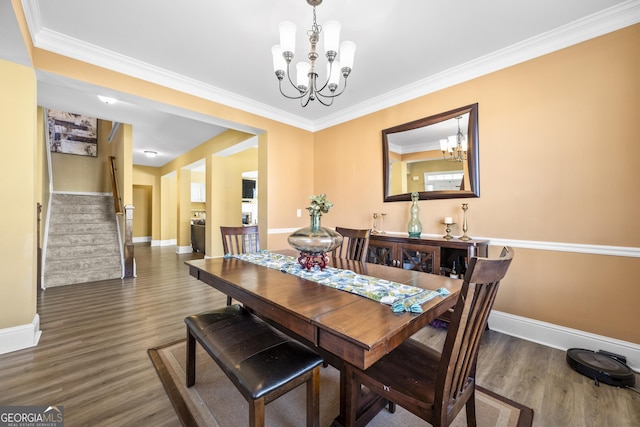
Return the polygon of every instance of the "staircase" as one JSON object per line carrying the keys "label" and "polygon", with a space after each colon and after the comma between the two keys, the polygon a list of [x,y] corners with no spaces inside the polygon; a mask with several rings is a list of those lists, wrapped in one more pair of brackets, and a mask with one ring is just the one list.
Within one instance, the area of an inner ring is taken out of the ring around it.
{"label": "staircase", "polygon": [[53,193],[52,198],[51,211],[49,215],[49,228],[46,252],[44,279],[44,287],[50,287],[120,278],[122,274],[121,256],[120,251],[112,196],[59,194]]}

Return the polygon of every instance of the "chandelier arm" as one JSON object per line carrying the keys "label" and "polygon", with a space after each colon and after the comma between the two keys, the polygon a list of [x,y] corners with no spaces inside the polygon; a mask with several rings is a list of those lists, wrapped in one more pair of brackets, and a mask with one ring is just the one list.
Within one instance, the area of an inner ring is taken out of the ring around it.
{"label": "chandelier arm", "polygon": [[317,93],[319,96],[327,99],[330,98],[332,99],[337,97],[341,95],[345,90],[347,85],[347,81],[346,77],[344,80],[344,84],[339,93],[333,93],[329,95],[318,92]]}
{"label": "chandelier arm", "polygon": [[290,61],[287,61],[287,73],[286,71],[287,78],[292,87],[300,91],[297,86],[292,80],[291,78],[290,67]]}
{"label": "chandelier arm", "polygon": [[[333,103],[334,97],[332,96],[327,96],[317,92],[317,96],[318,95],[315,99],[319,101],[322,105],[327,106],[331,106]],[[330,102],[325,102],[323,99],[323,98],[328,99],[330,99]]]}
{"label": "chandelier arm", "polygon": [[292,96],[288,95],[283,91],[282,86],[282,80],[279,81],[279,86],[280,92],[283,96],[289,99],[294,99],[294,100],[303,98],[304,96],[308,94],[308,91],[303,92],[298,89],[298,90],[300,93],[300,95],[298,96]]}
{"label": "chandelier arm", "polygon": [[[310,91],[308,91],[302,96],[301,97],[301,105],[303,108],[307,106],[311,100],[315,99],[317,99],[313,97]],[[308,95],[306,101],[303,99],[304,95]]]}

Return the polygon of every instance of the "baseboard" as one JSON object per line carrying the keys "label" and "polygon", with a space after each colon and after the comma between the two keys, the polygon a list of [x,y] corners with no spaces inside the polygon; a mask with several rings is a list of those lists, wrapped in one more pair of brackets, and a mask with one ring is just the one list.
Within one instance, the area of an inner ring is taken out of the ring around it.
{"label": "baseboard", "polygon": [[189,253],[193,252],[193,249],[191,245],[187,246],[176,246],[176,253],[178,254],[182,254]]}
{"label": "baseboard", "polygon": [[625,356],[629,367],[636,372],[640,372],[640,345],[633,343],[570,328],[493,310],[489,318],[489,325],[490,329],[509,335],[565,351],[570,348],[581,348],[595,351],[604,350]]}
{"label": "baseboard", "polygon": [[137,243],[145,243],[150,242],[152,241],[151,236],[142,236],[140,237],[133,237],[132,240],[134,244]]}
{"label": "baseboard", "polygon": [[166,240],[151,240],[151,246],[173,246],[177,244],[177,239],[170,239]]}
{"label": "baseboard", "polygon": [[39,326],[39,315],[36,314],[32,322],[28,324],[7,328],[0,330],[0,354],[3,354],[35,346],[38,344],[41,333]]}

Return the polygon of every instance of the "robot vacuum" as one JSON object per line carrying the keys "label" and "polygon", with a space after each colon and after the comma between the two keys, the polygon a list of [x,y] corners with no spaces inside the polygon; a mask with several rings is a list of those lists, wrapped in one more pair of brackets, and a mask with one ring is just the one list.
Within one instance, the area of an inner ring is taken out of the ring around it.
{"label": "robot vacuum", "polygon": [[626,357],[600,350],[596,352],[584,349],[573,348],[566,351],[566,360],[570,367],[579,373],[595,380],[597,386],[601,382],[610,385],[624,388],[629,387],[633,387],[635,383],[635,376],[633,372],[626,364]]}

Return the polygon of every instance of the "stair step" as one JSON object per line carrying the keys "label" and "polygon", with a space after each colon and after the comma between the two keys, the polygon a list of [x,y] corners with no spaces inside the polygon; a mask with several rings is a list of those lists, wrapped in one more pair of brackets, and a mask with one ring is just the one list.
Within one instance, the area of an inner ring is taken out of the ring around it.
{"label": "stair step", "polygon": [[63,259],[102,256],[115,256],[119,260],[120,255],[119,246],[108,243],[106,244],[82,245],[54,246],[48,248],[47,252],[48,262]]}
{"label": "stair step", "polygon": [[112,235],[117,236],[117,228],[115,222],[111,223],[105,223],[97,224],[93,223],[89,224],[71,223],[50,223],[49,228],[49,236],[56,235],[74,234],[75,235]]}
{"label": "stair step", "polygon": [[48,250],[56,247],[79,246],[85,246],[94,244],[99,245],[107,245],[115,247],[117,249],[119,248],[117,239],[111,239],[107,243],[104,238],[104,233],[71,234],[70,234],[65,233],[61,234],[55,234],[55,239],[51,239],[48,244]]}
{"label": "stair step", "polygon": [[112,217],[115,215],[114,208],[112,204],[99,203],[101,204],[81,204],[77,205],[69,204],[62,204],[56,205],[55,209],[56,215],[59,214],[94,213],[100,213]]}
{"label": "stair step", "polygon": [[104,212],[86,213],[56,213],[50,217],[50,224],[59,224],[68,223],[75,224],[79,223],[88,224],[93,224],[102,223],[108,221],[114,221],[115,217]]}
{"label": "stair step", "polygon": [[121,278],[122,270],[118,234],[112,196],[65,194],[52,194],[52,205],[50,214],[44,277],[44,285],[48,287]]}
{"label": "stair step", "polygon": [[58,273],[63,274],[72,274],[77,272],[81,272],[89,274],[92,271],[99,271],[109,269],[121,270],[121,264],[119,256],[117,257],[104,257],[78,257],[66,259],[53,259],[48,261],[45,267],[45,278],[48,277],[57,275]]}
{"label": "stair step", "polygon": [[72,205],[95,204],[109,204],[113,205],[113,197],[110,195],[86,195],[53,193],[52,198],[52,205]]}
{"label": "stair step", "polygon": [[121,279],[121,269],[116,270],[93,271],[89,272],[66,273],[62,275],[51,275],[45,277],[46,281],[48,287],[60,286],[83,283],[100,281],[104,280]]}

